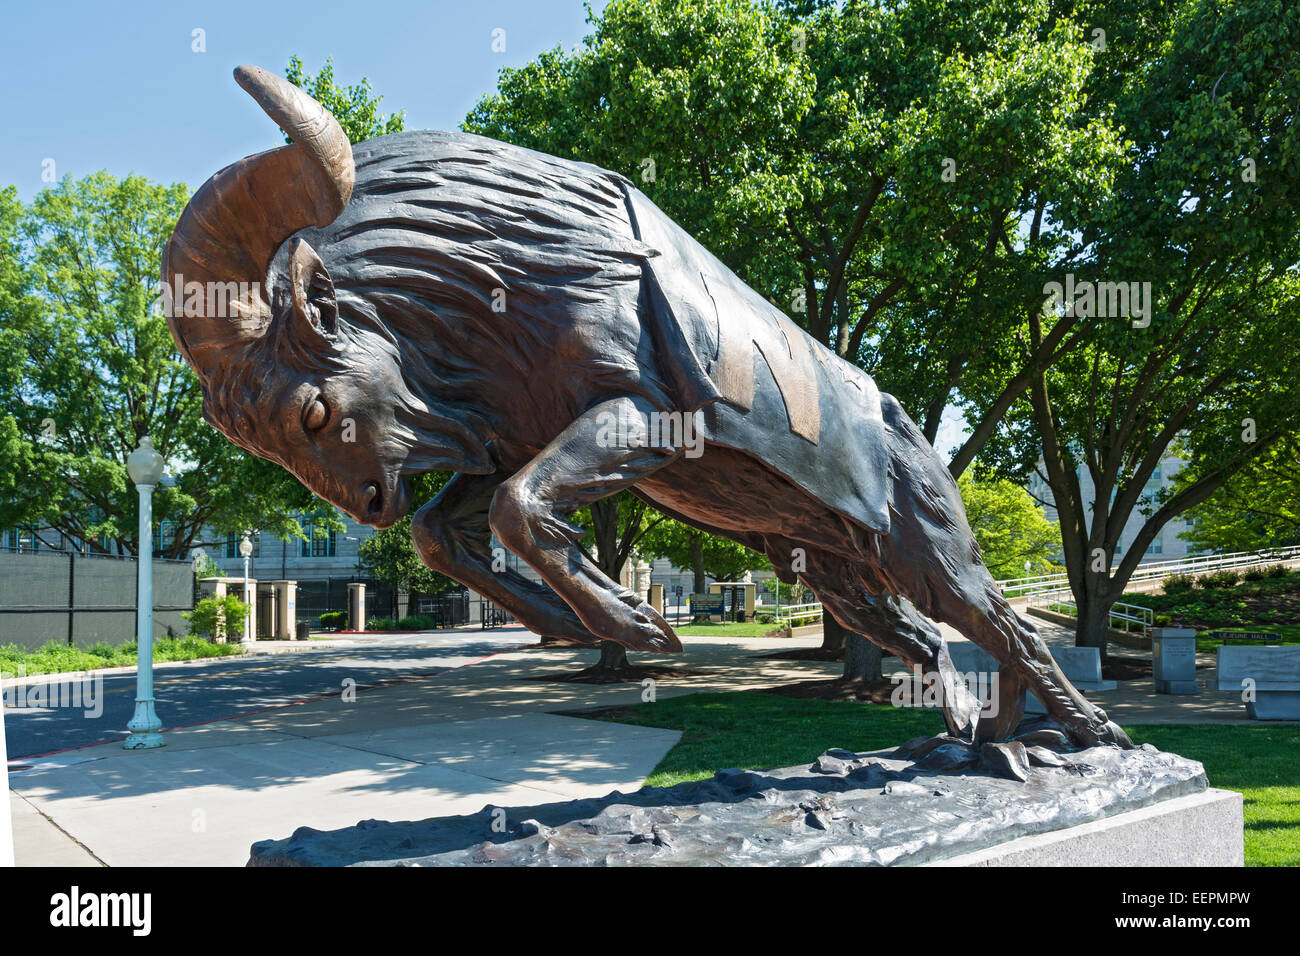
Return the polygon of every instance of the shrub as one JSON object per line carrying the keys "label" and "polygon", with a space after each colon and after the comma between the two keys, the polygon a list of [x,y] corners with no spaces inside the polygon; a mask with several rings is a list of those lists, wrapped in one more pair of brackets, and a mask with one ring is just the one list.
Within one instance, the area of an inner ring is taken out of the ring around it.
{"label": "shrub", "polygon": [[344,611],[330,612],[323,613],[320,617],[321,627],[330,630],[339,630],[346,626],[348,621],[348,614]]}
{"label": "shrub", "polygon": [[1177,573],[1168,576],[1164,581],[1164,591],[1168,593],[1191,590],[1195,584],[1195,577],[1189,573]]}
{"label": "shrub", "polygon": [[366,630],[371,631],[388,631],[395,629],[395,622],[390,618],[369,618],[366,623]]}
{"label": "shrub", "polygon": [[1171,616],[1168,614],[1155,614],[1153,617],[1153,626],[1160,627],[1169,626],[1171,623]]}
{"label": "shrub", "polygon": [[189,634],[211,639],[223,633],[228,637],[242,638],[249,606],[235,595],[227,594],[224,598],[210,597],[204,598],[198,602],[193,610],[182,614],[189,624]]}
{"label": "shrub", "polygon": [[763,624],[773,623],[775,620],[775,615],[772,613],[756,613],[754,619],[756,623]]}
{"label": "shrub", "polygon": [[1283,578],[1289,576],[1290,571],[1284,564],[1275,564],[1265,569],[1266,576],[1270,578]]}
{"label": "shrub", "polygon": [[1253,567],[1243,572],[1242,577],[1244,581],[1251,582],[1259,581],[1265,579],[1265,574],[1264,569],[1257,567]]}
{"label": "shrub", "polygon": [[436,627],[436,623],[432,618],[420,615],[411,615],[399,620],[397,625],[399,629],[419,631],[420,630],[429,630]]}
{"label": "shrub", "polygon": [[1231,588],[1240,582],[1241,578],[1240,572],[1233,570],[1222,570],[1201,576],[1198,580],[1198,585],[1205,589],[1220,588]]}

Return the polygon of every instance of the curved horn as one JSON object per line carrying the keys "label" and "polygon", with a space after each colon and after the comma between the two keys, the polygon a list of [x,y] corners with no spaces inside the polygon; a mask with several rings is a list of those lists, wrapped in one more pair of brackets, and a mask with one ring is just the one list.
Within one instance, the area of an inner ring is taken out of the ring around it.
{"label": "curved horn", "polygon": [[[242,66],[235,70],[235,79],[294,140],[294,144],[247,157],[219,171],[196,192],[185,209],[161,258],[162,283],[183,294],[173,295],[166,319],[182,353],[204,382],[226,351],[265,332],[272,314],[262,288],[270,260],[282,242],[302,228],[332,224],[350,200],[356,174],[350,143],[336,120],[319,103],[282,78],[256,67]],[[184,292],[184,285],[200,282],[204,290],[201,309]],[[236,283],[235,295],[228,295],[228,283]]]}

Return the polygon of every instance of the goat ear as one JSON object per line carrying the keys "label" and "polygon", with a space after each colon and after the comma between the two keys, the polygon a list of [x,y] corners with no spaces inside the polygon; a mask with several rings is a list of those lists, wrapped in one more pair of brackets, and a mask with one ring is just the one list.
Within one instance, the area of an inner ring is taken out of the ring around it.
{"label": "goat ear", "polygon": [[296,239],[290,252],[289,275],[292,300],[292,322],[295,333],[301,335],[305,341],[320,340],[318,344],[331,345],[338,328],[338,313],[335,289],[328,271],[317,253],[305,240]]}

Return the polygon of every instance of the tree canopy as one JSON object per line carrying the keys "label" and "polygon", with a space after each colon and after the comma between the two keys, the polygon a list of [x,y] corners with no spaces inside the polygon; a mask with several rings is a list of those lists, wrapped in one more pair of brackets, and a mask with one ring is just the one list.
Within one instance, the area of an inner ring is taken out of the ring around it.
{"label": "tree canopy", "polygon": [[[949,464],[955,476],[972,466],[1023,483],[1038,463],[1056,501],[1066,565],[1081,614],[1078,640],[1102,641],[1106,614],[1150,541],[1169,520],[1194,507],[1300,423],[1296,336],[1297,207],[1300,10],[1284,0],[1246,0],[1229,8],[1213,0],[968,0],[754,3],[743,0],[616,0],[590,19],[592,32],[575,51],[551,50],[523,67],[508,70],[465,120],[464,128],[619,170],[753,286],[840,355],[871,372],[934,441],[944,410],[959,410],[970,433]],[[1163,456],[1184,455],[1189,480],[1152,501],[1146,487]],[[1146,514],[1138,539],[1112,564],[1116,542],[1133,513]]]}
{"label": "tree canopy", "polygon": [[134,175],[120,180],[104,172],[77,179],[67,178],[22,206],[10,189],[0,201],[0,240],[6,243],[0,294],[0,400],[8,411],[0,421],[0,441],[8,452],[0,463],[0,517],[6,527],[23,526],[58,535],[125,553],[137,553],[136,494],[124,469],[126,457],[146,434],[167,462],[167,476],[154,495],[154,516],[166,528],[160,554],[184,559],[208,530],[221,534],[259,528],[284,537],[301,533],[293,514],[321,512],[325,507],[283,469],[244,453],[202,419],[199,382],[181,358],[159,310],[154,308],[159,254],[190,194],[183,185],[161,186]]}

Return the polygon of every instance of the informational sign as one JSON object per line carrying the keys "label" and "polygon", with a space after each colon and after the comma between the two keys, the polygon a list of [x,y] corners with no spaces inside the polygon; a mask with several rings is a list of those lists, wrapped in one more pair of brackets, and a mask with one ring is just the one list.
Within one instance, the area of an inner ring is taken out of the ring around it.
{"label": "informational sign", "polygon": [[692,612],[698,614],[722,614],[725,606],[725,599],[723,594],[692,594],[690,604]]}

